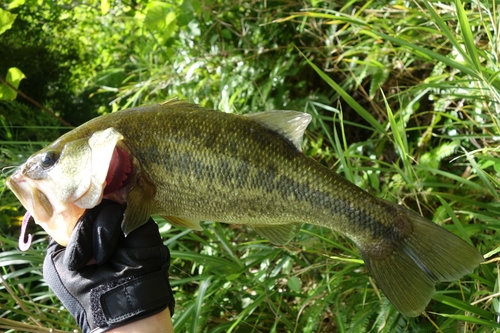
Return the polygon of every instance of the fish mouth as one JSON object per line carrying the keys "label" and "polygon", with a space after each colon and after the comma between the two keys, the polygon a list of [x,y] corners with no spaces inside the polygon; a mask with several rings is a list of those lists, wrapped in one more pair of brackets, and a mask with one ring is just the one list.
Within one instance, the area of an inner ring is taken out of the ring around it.
{"label": "fish mouth", "polygon": [[103,195],[107,198],[112,197],[114,193],[128,187],[131,183],[132,179],[132,164],[130,156],[126,150],[118,146],[116,146],[109,164],[108,170],[105,182],[106,184],[103,191]]}
{"label": "fish mouth", "polygon": [[26,240],[26,233],[31,216],[36,224],[40,225],[56,242],[64,246],[69,242],[69,238],[76,223],[86,210],[75,205],[67,204],[59,202],[51,202],[47,195],[43,191],[37,187],[35,183],[40,181],[36,181],[24,176],[20,170],[19,170],[6,180],[6,184],[12,191],[24,207],[26,211],[21,224],[21,229],[18,246],[21,251],[27,251],[30,247],[32,240],[32,235],[28,234]]}
{"label": "fish mouth", "polygon": [[51,203],[45,194],[37,188],[31,185],[27,178],[22,175],[19,170],[10,177],[6,179],[6,183],[24,207],[32,213],[35,219],[45,220],[50,218],[54,212]]}
{"label": "fish mouth", "polygon": [[61,245],[65,246],[69,243],[69,238],[76,223],[86,210],[74,204],[70,204],[58,201],[52,202],[48,197],[35,183],[41,180],[33,180],[23,175],[21,171],[17,171],[11,177],[7,178],[6,183],[27,211],[23,219],[19,241],[19,246],[20,250],[25,251],[29,248],[32,238],[30,234],[25,242],[25,237],[26,231],[30,217],[33,217],[35,223],[41,226],[55,241]]}
{"label": "fish mouth", "polygon": [[[28,207],[28,202],[24,199],[30,197],[28,193],[29,185],[26,188],[26,186],[19,185],[27,182],[19,175],[19,170],[11,176],[6,179],[6,184],[20,201],[24,207]],[[28,238],[25,242],[25,236],[31,214],[27,210],[21,224],[21,231],[20,236],[18,242],[18,246],[21,251],[27,251],[31,245],[32,239],[32,235],[28,233]]]}
{"label": "fish mouth", "polygon": [[25,242],[25,237],[29,221],[33,211],[35,222],[38,220],[45,221],[51,218],[54,212],[52,205],[46,195],[41,191],[29,184],[29,180],[24,177],[20,171],[16,171],[12,176],[7,178],[6,184],[12,191],[18,199],[27,210],[23,218],[21,226],[21,231],[18,244],[20,250],[25,251],[29,249],[32,241],[32,235],[28,233],[28,238]]}

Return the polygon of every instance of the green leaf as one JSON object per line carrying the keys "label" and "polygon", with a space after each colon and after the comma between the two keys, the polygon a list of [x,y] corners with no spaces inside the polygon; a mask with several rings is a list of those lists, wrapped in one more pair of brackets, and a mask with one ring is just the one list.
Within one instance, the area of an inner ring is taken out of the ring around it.
{"label": "green leaf", "polygon": [[0,34],[4,33],[7,30],[11,28],[17,16],[17,14],[13,14],[8,11],[4,10],[0,8]]}
{"label": "green leaf", "polygon": [[372,99],[374,97],[376,93],[387,80],[389,76],[389,71],[384,68],[377,68],[375,72],[372,77],[372,81],[371,79],[369,94]]}
{"label": "green leaf", "polygon": [[166,28],[167,24],[166,19],[167,21],[167,15],[169,14],[171,6],[169,4],[157,1],[153,1],[147,5],[146,10],[146,16],[144,19],[144,25],[146,28],[156,32],[160,32]]}
{"label": "green leaf", "polygon": [[227,29],[222,29],[221,32],[222,36],[226,39],[231,39],[232,35],[231,31]]}
{"label": "green leaf", "polygon": [[25,4],[26,0],[15,0],[11,2],[7,8],[9,10],[16,8]]}
{"label": "green leaf", "polygon": [[110,8],[110,5],[109,0],[101,0],[101,13],[102,15],[106,15],[108,12]]}
{"label": "green leaf", "polygon": [[497,159],[496,158],[493,166],[495,171],[500,174],[500,161]]}
{"label": "green leaf", "polygon": [[177,15],[174,11],[170,11],[167,15],[165,19],[166,23],[166,28],[163,35],[164,39],[166,40],[172,36],[176,30],[177,29],[177,25],[176,21]]}
{"label": "green leaf", "polygon": [[197,15],[201,15],[203,11],[203,9],[199,0],[185,0],[183,4],[184,6],[184,3],[188,3],[191,8],[192,8],[193,12]]}
{"label": "green leaf", "polygon": [[457,139],[450,142],[446,142],[437,147],[431,151],[426,153],[421,156],[419,163],[428,167],[437,169],[439,166],[441,161],[445,158],[450,156],[455,153],[461,144],[461,140]]}
{"label": "green leaf", "polygon": [[181,6],[180,7],[179,14],[177,19],[177,23],[179,26],[183,26],[188,25],[191,20],[195,17],[195,13],[198,14],[196,9],[194,8],[200,5],[198,4],[194,1],[184,0]]}
{"label": "green leaf", "polygon": [[[6,78],[6,81],[17,89],[19,87],[20,81],[26,76],[18,68],[14,67],[9,68]],[[17,97],[17,92],[10,87],[4,84],[0,84],[0,100],[13,100]]]}
{"label": "green leaf", "polygon": [[322,0],[312,0],[310,1],[312,6],[312,7],[316,7],[317,6],[324,1]]}
{"label": "green leaf", "polygon": [[296,276],[293,276],[288,279],[287,284],[290,289],[291,290],[297,293],[299,293],[301,290],[301,283],[300,279]]}

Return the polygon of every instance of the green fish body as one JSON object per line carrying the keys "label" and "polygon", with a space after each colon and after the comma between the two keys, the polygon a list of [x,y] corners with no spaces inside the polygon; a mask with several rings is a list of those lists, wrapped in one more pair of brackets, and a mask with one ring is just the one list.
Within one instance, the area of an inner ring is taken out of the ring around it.
{"label": "green fish body", "polygon": [[[302,153],[299,147],[303,132],[310,120],[310,115],[289,111],[272,111],[241,116],[205,109],[183,102],[168,102],[161,105],[134,108],[96,118],[66,134],[32,158],[7,182],[26,207],[29,200],[20,198],[44,191],[20,190],[21,179],[30,178],[32,188],[43,172],[47,175],[71,154],[87,154],[98,169],[97,160],[103,160],[102,172],[95,172],[96,185],[67,190],[65,195],[44,194],[40,202],[60,202],[65,208],[51,210],[58,211],[68,210],[67,198],[73,195],[80,210],[94,207],[103,197],[127,204],[122,228],[126,235],[147,221],[151,214],[161,215],[174,224],[200,230],[199,221],[214,221],[246,225],[275,244],[285,244],[295,236],[303,223],[326,227],[350,238],[357,245],[368,268],[387,297],[402,314],[415,317],[422,312],[432,296],[437,282],[454,280],[472,271],[484,259],[476,249],[448,231],[401,206],[372,196]],[[89,142],[89,147],[70,148],[72,142]],[[66,177],[58,170],[58,177],[80,178],[69,169]],[[109,157],[92,157],[94,150]],[[93,184],[93,180],[84,180],[77,184]]]}

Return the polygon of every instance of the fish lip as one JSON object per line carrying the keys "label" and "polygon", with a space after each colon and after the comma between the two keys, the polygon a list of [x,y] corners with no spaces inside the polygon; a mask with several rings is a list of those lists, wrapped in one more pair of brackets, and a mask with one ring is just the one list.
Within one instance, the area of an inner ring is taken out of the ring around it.
{"label": "fish lip", "polygon": [[11,190],[21,203],[26,208],[28,203],[25,199],[25,197],[31,195],[30,191],[28,191],[22,186],[19,185],[23,183],[28,183],[26,179],[22,174],[20,170],[16,171],[16,172],[6,179],[6,183],[7,187]]}
{"label": "fish lip", "polygon": [[15,195],[24,207],[33,217],[37,224],[41,224],[39,221],[43,222],[51,218],[54,213],[52,204],[45,193],[31,183],[30,178],[24,175],[20,169],[11,176],[7,178],[6,183],[7,185]]}
{"label": "fish lip", "polygon": [[7,186],[12,190],[12,185],[13,183],[25,181],[24,178],[23,174],[22,176],[22,171],[21,169],[17,169],[13,174],[8,177],[7,176],[6,182]]}

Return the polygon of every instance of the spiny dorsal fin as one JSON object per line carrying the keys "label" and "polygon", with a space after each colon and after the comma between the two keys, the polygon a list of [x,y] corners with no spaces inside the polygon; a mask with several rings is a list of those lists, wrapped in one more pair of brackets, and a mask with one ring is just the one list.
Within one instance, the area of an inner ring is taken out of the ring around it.
{"label": "spiny dorsal fin", "polygon": [[258,112],[257,113],[245,114],[245,116],[260,123],[269,129],[274,131],[280,134],[289,140],[301,151],[301,143],[305,130],[312,118],[310,114],[295,111],[277,110],[272,111]]}
{"label": "spiny dorsal fin", "polygon": [[174,97],[159,103],[160,106],[175,107],[184,107],[195,108],[199,108],[199,106],[200,105],[191,103],[187,100],[181,100],[176,97]]}

